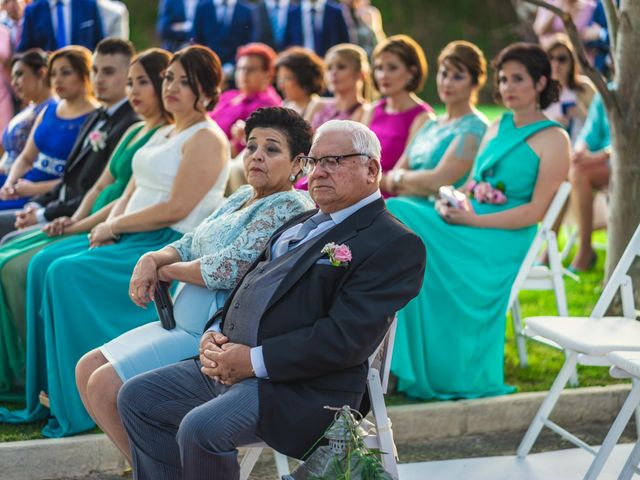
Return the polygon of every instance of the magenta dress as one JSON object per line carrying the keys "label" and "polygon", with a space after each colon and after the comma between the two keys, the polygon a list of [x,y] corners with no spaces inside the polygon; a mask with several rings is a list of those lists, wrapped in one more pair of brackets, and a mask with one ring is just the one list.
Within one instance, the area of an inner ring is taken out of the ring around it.
{"label": "magenta dress", "polygon": [[327,103],[320,109],[316,112],[310,120],[310,123],[314,131],[320,126],[330,120],[350,120],[358,109],[362,107],[362,103],[357,103],[349,109],[344,111],[340,111],[336,109],[335,102],[332,101]]}
{"label": "magenta dress", "polygon": [[246,95],[239,90],[229,90],[222,93],[218,102],[214,110],[210,113],[210,117],[218,124],[232,142],[233,146],[237,152],[241,151],[244,147],[244,142],[240,142],[236,140],[232,140],[231,133],[231,128],[237,120],[245,120],[257,109],[263,107],[272,107],[281,105],[281,98],[273,87],[269,86],[266,90],[248,95]]}
{"label": "magenta dress", "polygon": [[374,112],[369,127],[377,136],[380,141],[382,149],[381,160],[381,164],[383,172],[387,172],[393,168],[402,154],[406,146],[410,130],[413,122],[417,116],[425,112],[433,112],[433,109],[427,104],[420,104],[406,111],[397,113],[390,114],[385,111],[386,103],[386,99],[382,99],[374,106]]}

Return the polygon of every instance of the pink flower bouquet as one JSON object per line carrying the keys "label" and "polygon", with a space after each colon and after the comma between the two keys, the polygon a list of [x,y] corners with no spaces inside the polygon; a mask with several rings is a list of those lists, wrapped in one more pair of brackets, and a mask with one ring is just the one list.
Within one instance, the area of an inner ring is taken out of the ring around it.
{"label": "pink flower bouquet", "polygon": [[498,182],[494,188],[489,182],[481,182],[471,181],[468,186],[467,191],[470,198],[474,198],[478,203],[497,204],[504,204],[507,200],[505,193],[505,187],[502,182]]}

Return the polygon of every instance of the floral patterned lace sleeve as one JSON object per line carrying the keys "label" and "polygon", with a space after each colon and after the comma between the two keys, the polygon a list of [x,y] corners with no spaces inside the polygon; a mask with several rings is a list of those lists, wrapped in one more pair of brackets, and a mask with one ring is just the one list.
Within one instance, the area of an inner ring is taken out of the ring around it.
{"label": "floral patterned lace sleeve", "polygon": [[284,192],[269,196],[248,207],[218,217],[218,221],[214,222],[216,226],[214,231],[209,230],[209,236],[223,237],[214,246],[210,241],[205,249],[200,249],[200,239],[201,229],[196,230],[192,244],[192,255],[199,252],[201,273],[206,286],[209,290],[224,289],[232,289],[256,259],[267,243],[274,231],[293,217],[313,207],[313,202],[304,194],[296,192]]}

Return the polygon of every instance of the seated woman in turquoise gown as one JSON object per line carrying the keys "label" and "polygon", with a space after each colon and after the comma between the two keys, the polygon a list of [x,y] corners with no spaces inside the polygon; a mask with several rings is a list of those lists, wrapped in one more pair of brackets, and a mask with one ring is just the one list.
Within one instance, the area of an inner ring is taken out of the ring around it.
{"label": "seated woman in turquoise gown", "polygon": [[[168,65],[171,54],[159,49],[150,49],[139,54],[132,61],[129,69],[127,94],[134,110],[145,121],[132,125],[124,135],[112,154],[107,166],[92,188],[87,192],[78,208],[71,217],[59,217],[39,230],[27,231],[0,245],[0,337],[4,339],[0,344],[0,400],[23,400],[25,379],[26,303],[41,301],[32,297],[27,302],[27,271],[33,256],[44,248],[48,248],[54,243],[59,243],[52,252],[59,256],[66,256],[86,250],[88,244],[87,233],[94,227],[106,219],[116,200],[123,194],[132,174],[132,159],[135,154],[154,134],[162,126],[172,121],[162,106],[161,75]],[[31,279],[40,279],[40,273],[31,271]]]}
{"label": "seated woman in turquoise gown", "polygon": [[64,173],[64,166],[81,127],[89,113],[96,108],[97,104],[93,97],[90,84],[91,52],[84,47],[76,46],[68,46],[53,53],[49,61],[49,80],[54,87],[59,100],[51,101],[37,118],[33,127],[26,145],[19,156],[14,162],[0,191],[0,210],[9,210],[21,208],[34,196],[47,192],[57,183]]}
{"label": "seated woman in turquoise gown", "polygon": [[95,421],[114,442],[126,457],[130,459],[128,440],[119,418],[116,405],[117,395],[123,383],[136,375],[198,354],[198,346],[206,322],[224,303],[227,296],[258,256],[275,230],[292,218],[314,206],[307,194],[292,189],[300,170],[298,155],[307,153],[311,144],[311,127],[293,110],[281,108],[266,108],[255,111],[246,122],[247,147],[244,156],[244,171],[249,184],[241,187],[215,212],[190,233],[161,250],[145,254],[138,262],[131,278],[130,289],[132,301],[144,308],[153,296],[153,290],[158,280],[187,282],[177,295],[174,308],[176,328],[167,331],[157,322],[144,325],[128,332],[85,355],[77,365],[76,374],[78,388],[85,406]]}
{"label": "seated woman in turquoise gown", "polygon": [[[139,257],[150,250],[159,249],[177,240],[197,225],[221,203],[228,173],[229,145],[224,133],[206,114],[216,103],[221,75],[221,66],[218,57],[206,47],[193,46],[173,55],[163,80],[163,106],[174,118],[175,124],[160,128],[147,143],[136,152],[132,163],[133,175],[123,194],[111,210],[107,219],[92,229],[84,249],[67,254],[64,244],[56,244],[36,254],[31,261],[27,277],[26,328],[27,333],[26,408],[15,413],[0,408],[0,422],[21,423],[50,417],[42,435],[60,438],[93,428],[93,422],[84,409],[75,384],[75,365],[82,355],[129,330],[154,320],[153,309],[141,310],[130,302],[128,294],[129,278]],[[39,403],[39,391],[46,391],[49,410]],[[194,79],[193,84],[186,81],[186,77]]]}
{"label": "seated woman in turquoise gown", "polygon": [[456,41],[449,44],[443,49],[438,58],[438,69],[436,81],[440,99],[445,106],[445,114],[425,123],[415,135],[405,152],[391,171],[383,174],[380,185],[382,191],[399,196],[388,200],[388,204],[397,204],[395,208],[402,209],[433,209],[433,199],[441,185],[454,185],[458,187],[464,184],[488,124],[485,116],[474,108],[478,92],[486,82],[486,61],[482,51],[476,46],[466,41]]}
{"label": "seated woman in turquoise gown", "polygon": [[399,200],[388,203],[389,210],[421,237],[427,249],[427,261],[424,285],[419,295],[400,312],[391,371],[398,376],[398,390],[410,396],[423,399],[443,399],[472,398],[510,393],[514,389],[504,384],[504,346],[507,305],[512,283],[535,234],[537,222],[542,219],[555,192],[567,175],[570,155],[570,140],[560,125],[547,119],[539,110],[557,99],[560,85],[551,79],[551,67],[543,49],[533,44],[519,43],[505,48],[494,62],[496,95],[510,111],[488,129],[475,161],[468,186],[474,198],[461,202],[459,209],[439,200],[434,208],[409,208]]}

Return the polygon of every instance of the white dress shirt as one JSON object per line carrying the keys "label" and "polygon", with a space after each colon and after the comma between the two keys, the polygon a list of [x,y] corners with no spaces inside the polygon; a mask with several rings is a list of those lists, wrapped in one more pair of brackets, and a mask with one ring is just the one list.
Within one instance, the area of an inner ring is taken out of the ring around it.
{"label": "white dress shirt", "polygon": [[227,0],[226,5],[226,9],[223,4],[223,0],[213,0],[214,5],[216,10],[216,14],[217,20],[222,25],[226,26],[231,24],[236,3],[236,0]]}

